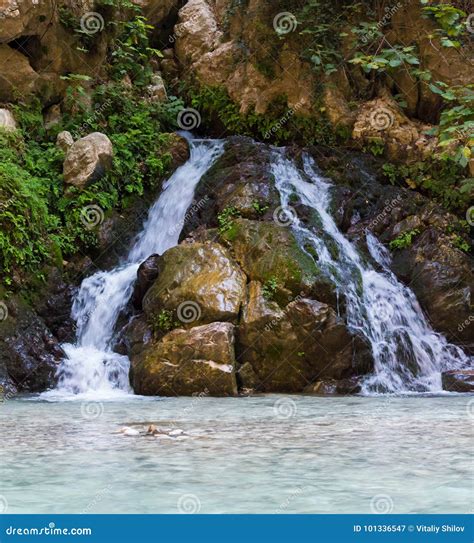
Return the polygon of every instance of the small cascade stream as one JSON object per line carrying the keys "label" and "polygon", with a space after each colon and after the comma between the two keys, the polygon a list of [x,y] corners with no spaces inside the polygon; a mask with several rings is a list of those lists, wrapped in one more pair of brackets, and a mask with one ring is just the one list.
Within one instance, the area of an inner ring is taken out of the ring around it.
{"label": "small cascade stream", "polygon": [[224,142],[220,140],[191,140],[191,158],[183,165],[164,183],[162,192],[150,210],[146,221],[125,261],[110,271],[101,271],[85,279],[73,304],[72,315],[77,325],[77,343],[63,345],[66,356],[59,369],[58,387],[45,395],[91,394],[95,397],[130,393],[129,376],[129,358],[112,351],[115,329],[118,317],[129,301],[139,265],[153,253],[161,254],[177,244],[185,219],[186,213],[193,200],[195,189],[201,178],[223,152]]}
{"label": "small cascade stream", "polygon": [[[315,211],[315,224],[307,226],[292,212],[292,228],[302,248],[317,261],[317,265],[337,286],[346,301],[347,323],[350,330],[366,338],[370,345],[375,363],[375,372],[364,379],[363,390],[364,394],[422,392],[441,392],[441,371],[468,367],[470,360],[461,349],[448,343],[444,337],[431,329],[412,291],[398,281],[390,268],[390,253],[368,232],[366,240],[370,258],[362,255],[354,244],[348,240],[338,228],[330,213],[331,183],[319,174],[313,159],[304,154],[302,170],[279,149],[275,149],[271,167],[283,207],[291,211],[291,199],[296,193],[302,204]],[[72,316],[77,324],[77,343],[62,345],[67,356],[61,363],[57,388],[43,395],[66,398],[75,395],[99,397],[126,395],[132,392],[129,382],[130,359],[113,351],[118,318],[129,302],[139,265],[153,253],[160,254],[177,244],[195,189],[201,178],[224,151],[224,142],[220,140],[191,140],[191,158],[165,182],[161,194],[150,210],[146,221],[125,260],[111,271],[101,271],[85,279],[73,303]]]}
{"label": "small cascade stream", "polygon": [[296,193],[304,205],[314,210],[319,218],[318,233],[307,227],[295,216],[291,226],[303,248],[308,244],[313,247],[317,255],[317,263],[325,274],[332,279],[346,298],[348,327],[353,331],[363,335],[370,343],[375,363],[375,372],[364,380],[363,391],[367,394],[377,393],[432,392],[441,391],[441,371],[469,366],[469,359],[461,349],[448,343],[444,337],[431,329],[412,291],[400,283],[390,269],[390,255],[372,234],[367,233],[367,245],[372,258],[379,266],[380,272],[362,257],[355,246],[339,230],[330,213],[330,183],[317,172],[313,159],[307,155],[303,157],[303,171],[299,170],[293,162],[277,151],[273,162],[272,169],[283,207],[291,210],[291,195]]}

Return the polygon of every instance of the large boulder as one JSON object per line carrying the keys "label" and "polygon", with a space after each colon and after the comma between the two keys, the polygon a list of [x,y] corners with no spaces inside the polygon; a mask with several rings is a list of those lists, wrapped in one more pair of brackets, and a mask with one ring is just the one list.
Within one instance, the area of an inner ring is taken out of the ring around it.
{"label": "large boulder", "polygon": [[335,303],[335,288],[316,266],[314,259],[301,249],[290,229],[282,226],[275,222],[263,222],[238,218],[231,221],[221,235],[224,240],[231,246],[235,258],[249,278],[264,284],[274,285],[276,298],[279,303],[284,305],[295,296],[303,294],[310,294],[319,300],[329,303]]}
{"label": "large boulder", "polygon": [[102,177],[112,165],[113,153],[113,149],[111,141],[106,135],[99,132],[95,132],[78,140],[69,148],[65,159],[63,171],[65,183],[81,188],[83,188]]}
{"label": "large boulder", "polygon": [[154,320],[163,310],[172,312],[184,326],[189,326],[216,321],[236,321],[245,292],[246,276],[231,257],[227,250],[217,243],[202,243],[184,244],[171,248],[162,255],[158,261],[159,274],[157,279],[143,299],[143,309],[150,320]]}
{"label": "large boulder", "polygon": [[132,358],[132,384],[136,394],[168,396],[189,396],[202,393],[212,396],[235,396],[237,392],[235,373],[234,334],[234,326],[229,323],[216,322],[206,325],[195,327],[189,330],[177,329],[170,332],[159,341],[148,344],[139,354]]}
{"label": "large boulder", "polygon": [[44,323],[25,301],[18,297],[14,296],[0,303],[0,384],[8,389],[14,389],[21,391],[37,392],[46,390],[55,384],[57,367],[63,355],[63,351]]}
{"label": "large boulder", "polygon": [[432,155],[436,147],[437,142],[436,138],[427,136],[425,131],[430,130],[430,126],[416,121],[410,120],[391,97],[387,96],[363,103],[357,114],[352,134],[353,139],[364,146],[374,142],[384,146],[386,156],[392,160],[418,159],[422,160]]}
{"label": "large boulder", "polygon": [[[238,329],[239,361],[243,367],[249,363],[257,377],[257,384],[248,369],[240,375],[244,388],[256,388],[268,392],[300,392],[317,379],[339,379],[352,373],[352,339],[343,322],[328,305],[303,297],[297,297],[282,310],[275,301],[269,300],[260,282],[252,281],[249,285],[247,300],[243,308],[241,322]],[[246,383],[246,375],[252,376],[252,383]]]}

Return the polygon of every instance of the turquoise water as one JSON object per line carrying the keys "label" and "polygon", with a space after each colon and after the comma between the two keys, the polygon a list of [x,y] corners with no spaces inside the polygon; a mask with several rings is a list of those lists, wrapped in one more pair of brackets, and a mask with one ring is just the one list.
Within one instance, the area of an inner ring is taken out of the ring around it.
{"label": "turquoise water", "polygon": [[[10,513],[171,513],[186,512],[215,513],[465,513],[473,511],[473,467],[474,401],[471,396],[411,397],[356,397],[338,398],[268,395],[243,398],[198,398],[148,399],[132,397],[99,403],[78,401],[46,402],[30,397],[15,398],[0,404],[2,443],[0,458],[0,509]],[[161,428],[180,428],[188,435],[175,438],[127,437],[117,432],[124,426],[141,429],[151,422]]]}

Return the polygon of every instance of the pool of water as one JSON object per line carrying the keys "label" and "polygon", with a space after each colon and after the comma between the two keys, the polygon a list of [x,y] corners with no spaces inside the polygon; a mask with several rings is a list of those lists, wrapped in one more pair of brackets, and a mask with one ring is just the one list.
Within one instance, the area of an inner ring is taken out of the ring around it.
{"label": "pool of water", "polygon": [[[266,395],[243,398],[151,398],[125,397],[103,402],[75,401],[44,401],[29,395],[0,403],[1,439],[0,466],[0,508],[9,513],[166,513],[190,512],[211,513],[465,513],[473,511],[474,398],[464,395],[396,397],[352,397],[334,398],[299,396]],[[122,427],[143,428],[150,423],[162,428],[180,428],[188,435],[179,438],[129,437],[117,433]]]}

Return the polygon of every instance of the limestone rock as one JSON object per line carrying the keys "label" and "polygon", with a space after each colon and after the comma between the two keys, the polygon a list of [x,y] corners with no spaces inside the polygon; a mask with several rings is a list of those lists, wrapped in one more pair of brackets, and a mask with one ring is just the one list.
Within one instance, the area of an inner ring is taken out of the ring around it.
{"label": "limestone rock", "polygon": [[353,130],[352,137],[361,144],[378,143],[385,146],[387,157],[393,160],[422,159],[434,152],[437,142],[436,138],[427,136],[423,133],[431,126],[410,120],[400,109],[393,99],[386,96],[363,103],[359,109]]}
{"label": "limestone rock", "polygon": [[[0,44],[0,101],[13,101],[15,96],[26,98],[30,95],[37,89],[38,75],[31,66],[26,56],[6,44]],[[0,18],[0,27],[4,24]]]}
{"label": "limestone rock", "polygon": [[205,0],[189,0],[179,12],[179,23],[175,28],[175,33],[178,38],[176,45],[176,53],[180,62],[184,64],[199,60],[204,54],[215,49],[223,33],[218,28],[218,24],[211,8]]}
{"label": "limestone rock", "polygon": [[235,396],[237,392],[235,373],[234,334],[234,326],[229,323],[215,322],[210,324],[195,327],[189,330],[177,329],[170,332],[159,341],[149,345],[138,355],[132,358],[132,381],[135,392],[143,395],[180,396],[190,396],[194,394],[204,393],[213,396]]}
{"label": "limestone rock", "polygon": [[306,394],[327,395],[344,395],[357,394],[361,392],[360,378],[356,377],[349,378],[338,380],[330,380],[318,381],[308,386],[304,391]]}
{"label": "limestone rock", "polygon": [[112,165],[113,151],[112,144],[109,138],[104,134],[96,132],[77,140],[69,149],[64,164],[64,178],[66,183],[78,187],[82,188],[102,177]]}
{"label": "limestone rock", "polygon": [[57,136],[56,141],[56,145],[66,153],[74,143],[74,141],[73,137],[70,132],[66,131],[61,131]]}
{"label": "limestone rock", "polygon": [[152,102],[165,102],[168,98],[166,88],[163,79],[159,73],[153,74],[151,84],[147,88],[147,92]]}
{"label": "limestone rock", "polygon": [[173,11],[177,9],[179,2],[178,0],[133,0],[133,3],[141,7],[144,15],[147,19],[149,24],[153,25],[160,23],[168,17]]}
{"label": "limestone rock", "polygon": [[441,332],[451,341],[460,345],[470,352],[474,352],[474,346],[472,330],[470,325],[470,318],[474,311],[473,303],[474,281],[474,275],[471,257],[453,246],[444,232],[432,226],[423,230],[410,247],[394,252],[393,257],[393,269],[413,290],[418,300],[428,315],[435,330]]}
{"label": "limestone rock", "polygon": [[17,129],[17,125],[15,120],[11,112],[7,109],[0,109],[0,128],[7,131],[13,131]]}
{"label": "limestone rock", "polygon": [[157,262],[160,270],[158,278],[143,298],[143,308],[148,317],[156,316],[163,310],[173,311],[180,322],[189,326],[216,321],[236,321],[245,292],[246,276],[223,247],[215,243],[195,243],[193,244],[182,244],[165,252]]}

